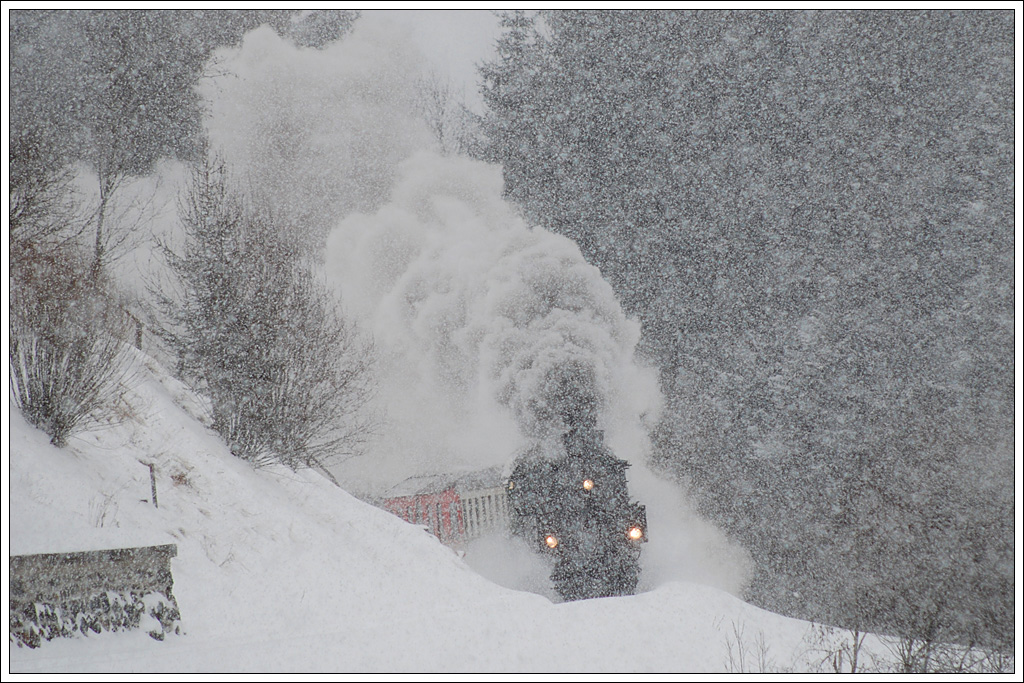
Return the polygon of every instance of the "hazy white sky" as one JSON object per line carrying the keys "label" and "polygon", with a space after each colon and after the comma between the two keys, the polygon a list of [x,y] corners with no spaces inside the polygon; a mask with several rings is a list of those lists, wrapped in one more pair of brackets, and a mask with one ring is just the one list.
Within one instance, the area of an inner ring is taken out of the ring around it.
{"label": "hazy white sky", "polygon": [[489,10],[363,10],[363,16],[384,15],[399,24],[409,28],[413,39],[426,58],[432,62],[439,73],[447,73],[457,87],[465,87],[465,102],[472,108],[479,110],[481,101],[476,84],[476,64],[493,54],[493,47],[499,31],[498,18]]}

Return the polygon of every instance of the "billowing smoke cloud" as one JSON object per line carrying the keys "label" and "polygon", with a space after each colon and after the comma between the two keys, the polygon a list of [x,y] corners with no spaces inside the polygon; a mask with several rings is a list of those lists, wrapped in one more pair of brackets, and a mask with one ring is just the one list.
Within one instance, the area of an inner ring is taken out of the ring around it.
{"label": "billowing smoke cloud", "polygon": [[611,289],[597,269],[587,264],[574,243],[540,228],[530,228],[501,197],[501,168],[466,159],[420,153],[399,166],[398,179],[387,205],[374,214],[356,214],[345,219],[330,237],[327,254],[328,275],[339,285],[350,307],[373,333],[385,359],[386,373],[396,376],[396,402],[406,396],[424,407],[408,406],[415,421],[423,414],[420,448],[451,455],[459,466],[506,463],[517,444],[507,425],[501,430],[507,448],[496,450],[485,433],[464,446],[480,451],[459,453],[455,443],[429,443],[429,435],[442,423],[440,434],[473,432],[511,419],[522,438],[545,438],[558,434],[576,420],[589,419],[610,432],[643,428],[641,415],[655,416],[660,398],[653,372],[638,365],[633,354],[640,335],[639,324],[626,318]]}
{"label": "billowing smoke cloud", "polygon": [[214,75],[201,86],[210,106],[207,128],[213,150],[229,161],[236,173],[243,176],[256,196],[273,198],[274,211],[288,222],[322,237],[333,222],[352,211],[375,210],[388,195],[397,162],[431,143],[426,127],[414,109],[418,58],[399,28],[380,21],[359,20],[348,37],[322,49],[300,49],[265,26],[248,34],[240,47],[219,51],[210,70]]}
{"label": "billowing smoke cloud", "polygon": [[[414,108],[414,83],[423,60],[407,50],[414,43],[379,16],[359,20],[350,36],[321,52],[296,48],[264,28],[249,35],[241,48],[220,54],[220,68],[226,72],[209,90],[211,145],[280,212],[296,216],[315,234],[328,235],[325,256],[326,275],[342,294],[346,309],[374,339],[378,354],[379,405],[386,422],[367,456],[345,462],[335,471],[350,489],[378,492],[410,476],[508,465],[528,442],[561,432],[569,422],[591,421],[604,431],[612,451],[635,464],[629,473],[632,496],[647,504],[652,536],[643,557],[645,586],[673,579],[697,579],[735,591],[741,586],[746,560],[721,534],[691,513],[678,489],[656,479],[643,465],[661,400],[655,372],[635,359],[640,325],[626,318],[611,289],[571,241],[525,222],[502,198],[501,168],[466,159],[437,156]],[[497,578],[526,588],[535,580],[535,568],[523,564],[520,575]],[[507,557],[491,563],[508,567]]]}

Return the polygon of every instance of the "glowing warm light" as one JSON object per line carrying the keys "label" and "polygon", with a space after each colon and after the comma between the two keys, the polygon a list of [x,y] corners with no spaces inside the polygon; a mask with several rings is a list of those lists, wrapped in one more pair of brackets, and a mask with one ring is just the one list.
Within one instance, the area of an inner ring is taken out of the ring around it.
{"label": "glowing warm light", "polygon": [[509,481],[508,488],[510,490],[514,489],[514,483],[513,481]]}
{"label": "glowing warm light", "polygon": [[640,527],[634,526],[629,529],[628,534],[629,538],[634,541],[639,540],[643,537],[643,531]]}
{"label": "glowing warm light", "polygon": [[594,486],[594,482],[589,479],[587,479],[583,481],[582,485],[585,490],[588,491],[592,490]]}
{"label": "glowing warm light", "polygon": [[553,549],[557,547],[559,543],[558,539],[554,535],[549,535],[545,537],[545,542],[548,547]]}

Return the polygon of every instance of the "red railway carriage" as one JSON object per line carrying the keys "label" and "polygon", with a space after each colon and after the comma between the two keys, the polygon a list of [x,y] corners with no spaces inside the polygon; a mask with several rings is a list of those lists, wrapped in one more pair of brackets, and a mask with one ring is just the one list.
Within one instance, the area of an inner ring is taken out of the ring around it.
{"label": "red railway carriage", "polygon": [[424,526],[445,544],[454,545],[473,539],[491,529],[508,529],[508,499],[500,469],[491,469],[457,476],[441,475],[410,478],[393,488],[379,506],[410,523]]}
{"label": "red railway carriage", "polygon": [[459,497],[454,488],[453,486],[437,493],[425,493],[389,498],[383,501],[383,508],[410,523],[423,525],[443,542],[449,543],[459,539],[464,533],[464,524]]}

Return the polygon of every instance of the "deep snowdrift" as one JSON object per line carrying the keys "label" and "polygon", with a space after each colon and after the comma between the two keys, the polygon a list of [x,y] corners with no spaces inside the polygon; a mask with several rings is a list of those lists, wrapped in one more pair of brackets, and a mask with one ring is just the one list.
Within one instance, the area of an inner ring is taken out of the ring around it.
{"label": "deep snowdrift", "polygon": [[[505,589],[476,574],[456,553],[422,530],[350,496],[317,473],[272,469],[257,471],[230,455],[214,433],[201,424],[202,404],[186,388],[164,374],[147,355],[137,354],[138,384],[129,392],[120,423],[77,436],[65,450],[55,449],[14,410],[10,414],[10,550],[13,555],[176,542],[179,553],[172,566],[184,634],[157,643],[140,631],[49,641],[36,650],[10,646],[12,672],[69,671],[497,671],[678,672],[748,670],[815,670],[822,659],[811,625],[759,610],[724,592],[696,584],[668,583],[636,596],[557,604],[538,594]],[[142,461],[156,465],[159,509],[149,503],[149,471]]]}

